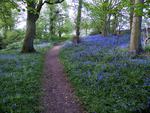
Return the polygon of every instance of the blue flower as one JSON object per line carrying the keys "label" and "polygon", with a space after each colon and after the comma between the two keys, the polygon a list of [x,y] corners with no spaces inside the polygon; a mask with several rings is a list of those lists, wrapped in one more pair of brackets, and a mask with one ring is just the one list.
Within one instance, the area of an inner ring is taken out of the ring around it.
{"label": "blue flower", "polygon": [[101,72],[97,74],[97,80],[99,81],[103,79],[105,77],[101,74],[104,74]]}

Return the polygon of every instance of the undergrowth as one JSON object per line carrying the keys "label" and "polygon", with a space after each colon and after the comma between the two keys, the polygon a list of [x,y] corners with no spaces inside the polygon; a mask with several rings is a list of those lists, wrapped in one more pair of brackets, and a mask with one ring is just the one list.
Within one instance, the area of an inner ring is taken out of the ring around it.
{"label": "undergrowth", "polygon": [[41,80],[43,69],[44,55],[46,51],[49,47],[45,48],[38,48],[39,53],[27,54],[22,54],[15,50],[16,49],[12,50],[11,49],[0,51],[0,113],[40,113],[42,109],[42,107],[40,103],[40,99],[42,94],[41,84]]}
{"label": "undergrowth", "polygon": [[70,45],[65,47],[61,50],[60,57],[61,61],[64,65],[65,70],[70,80],[75,88],[76,93],[83,103],[86,109],[90,113],[146,113],[150,112],[149,106],[150,98],[150,61],[149,57],[135,56],[137,57],[131,55],[127,52],[122,49],[113,46],[113,44],[110,48],[109,46],[102,46],[108,42],[104,43],[100,38],[100,42],[95,41],[95,42],[87,41],[80,44],[76,46]]}

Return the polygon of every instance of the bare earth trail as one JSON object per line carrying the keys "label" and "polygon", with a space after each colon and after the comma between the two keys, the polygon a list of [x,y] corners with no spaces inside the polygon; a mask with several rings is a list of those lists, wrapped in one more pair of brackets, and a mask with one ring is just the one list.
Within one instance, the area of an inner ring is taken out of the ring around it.
{"label": "bare earth trail", "polygon": [[65,74],[64,75],[63,66],[60,64],[58,56],[61,46],[57,45],[58,46],[54,46],[52,49],[47,52],[45,62],[44,70],[43,87],[44,95],[43,99],[44,113],[85,113],[82,108],[78,101],[76,100],[78,100],[74,95],[74,93],[69,83]]}

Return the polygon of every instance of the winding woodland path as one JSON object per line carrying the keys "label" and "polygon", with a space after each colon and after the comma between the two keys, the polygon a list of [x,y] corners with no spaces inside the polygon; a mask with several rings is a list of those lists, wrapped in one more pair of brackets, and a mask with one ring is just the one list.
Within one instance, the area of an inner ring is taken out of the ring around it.
{"label": "winding woodland path", "polygon": [[45,62],[44,71],[43,88],[44,92],[43,103],[44,109],[44,113],[85,113],[80,105],[78,100],[75,96],[73,90],[70,85],[68,81],[66,76],[65,75],[63,70],[63,66],[60,64],[58,56],[59,52],[61,46],[60,45],[56,45],[58,46],[55,46],[50,50],[47,52]]}

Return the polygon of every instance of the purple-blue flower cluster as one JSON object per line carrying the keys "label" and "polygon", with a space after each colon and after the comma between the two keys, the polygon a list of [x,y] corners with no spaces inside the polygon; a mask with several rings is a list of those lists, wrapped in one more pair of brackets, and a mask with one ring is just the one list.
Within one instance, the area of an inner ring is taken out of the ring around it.
{"label": "purple-blue flower cluster", "polygon": [[86,102],[90,107],[93,105],[98,107],[91,108],[91,111],[95,111],[98,113],[103,109],[105,109],[104,113],[108,112],[115,113],[120,113],[126,111],[128,111],[124,113],[128,113],[135,110],[139,110],[147,108],[150,104],[146,104],[150,102],[149,100],[149,95],[148,95],[150,83],[150,57],[140,56],[136,56],[130,55],[127,51],[128,46],[129,42],[129,35],[115,36],[104,37],[100,35],[93,35],[95,36],[90,36],[82,38],[80,44],[74,45],[70,43],[65,45],[61,52],[61,57],[71,81],[77,84],[77,89],[82,96],[85,104]]}
{"label": "purple-blue flower cluster", "polygon": [[104,37],[100,35],[96,35],[84,37],[81,39],[81,43],[77,45],[73,45],[73,44],[67,42],[64,47],[66,50],[70,50],[69,53],[70,53],[68,57],[71,62],[73,63],[80,64],[75,68],[78,70],[83,73],[84,77],[86,73],[87,76],[91,75],[95,76],[96,75],[98,80],[101,80],[107,76],[114,74],[114,75],[118,76],[119,74],[118,70],[125,68],[126,68],[131,64],[134,66],[142,65],[150,63],[150,60],[144,59],[138,60],[140,59],[132,59],[132,55],[131,57],[127,52],[122,52],[117,48],[127,48],[129,41],[130,37],[127,33],[127,35],[113,36],[113,35],[106,37]]}

